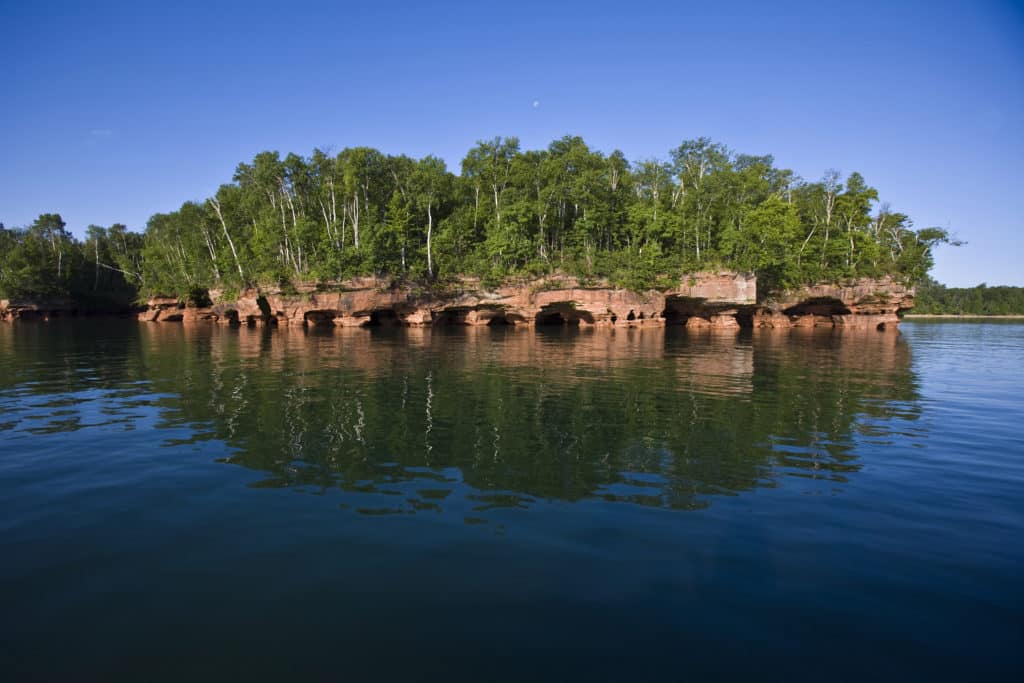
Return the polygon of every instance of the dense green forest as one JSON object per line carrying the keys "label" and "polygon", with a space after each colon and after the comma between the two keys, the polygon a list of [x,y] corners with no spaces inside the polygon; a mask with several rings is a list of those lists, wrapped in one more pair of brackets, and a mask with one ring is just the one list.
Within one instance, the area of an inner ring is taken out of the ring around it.
{"label": "dense green forest", "polygon": [[493,284],[509,276],[566,273],[585,278],[607,278],[616,285],[642,290],[677,280],[682,273],[720,267],[756,273],[763,289],[860,276],[894,275],[912,283],[924,278],[932,264],[932,247],[949,239],[945,231],[934,228],[915,230],[908,216],[891,210],[858,172],[844,178],[832,170],[813,183],[775,166],[773,157],[738,154],[705,138],[686,141],[669,152],[669,159],[629,162],[619,150],[607,155],[589,148],[580,137],[565,136],[542,150],[522,150],[516,137],[481,141],[467,153],[456,176],[436,157],[389,156],[368,147],[347,148],[335,156],[316,149],[310,157],[264,152],[237,167],[233,179],[205,200],[185,202],[176,212],[152,215],[142,236],[120,226],[88,226],[83,240],[72,237],[58,214],[45,214],[29,227],[0,230],[0,296],[48,295],[92,302],[129,293],[185,295],[214,286],[231,293],[246,286],[335,281],[360,274],[429,284],[461,275],[476,275]]}
{"label": "dense green forest", "polygon": [[146,239],[144,235],[128,231],[125,225],[117,224],[107,228],[91,225],[86,228],[84,240],[76,239],[66,228],[66,224],[59,214],[42,214],[26,229],[6,229],[0,222],[0,298],[32,298],[67,299],[87,308],[105,309],[133,302],[142,291],[142,257]]}
{"label": "dense green forest", "polygon": [[928,278],[918,284],[914,313],[925,314],[1024,315],[1024,287],[1004,286],[989,287],[984,283],[972,288],[949,288]]}

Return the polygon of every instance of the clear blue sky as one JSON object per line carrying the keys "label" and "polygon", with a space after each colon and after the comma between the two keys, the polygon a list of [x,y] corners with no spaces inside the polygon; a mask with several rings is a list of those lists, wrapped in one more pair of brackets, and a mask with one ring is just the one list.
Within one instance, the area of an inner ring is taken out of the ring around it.
{"label": "clear blue sky", "polygon": [[0,1],[0,220],[10,226],[28,225],[40,212],[59,211],[77,235],[89,224],[123,222],[140,231],[149,216],[207,196],[230,178],[236,164],[267,148],[309,154],[314,147],[375,146],[388,153],[438,154],[454,169],[476,139],[517,134],[525,147],[538,148],[567,133],[579,134],[599,150],[621,149],[632,159],[662,157],[683,139],[707,135],[743,153],[769,153],[807,179],[818,179],[826,168],[861,172],[893,208],[912,215],[917,225],[949,227],[969,245],[940,250],[935,276],[950,285],[1024,284],[1024,181],[1024,3],[1018,2],[636,2],[371,3],[246,3],[192,2],[61,3]]}

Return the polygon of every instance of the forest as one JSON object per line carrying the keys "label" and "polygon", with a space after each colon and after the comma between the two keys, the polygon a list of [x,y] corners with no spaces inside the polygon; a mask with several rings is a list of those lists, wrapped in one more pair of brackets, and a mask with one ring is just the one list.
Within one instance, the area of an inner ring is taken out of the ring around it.
{"label": "forest", "polygon": [[958,288],[946,287],[928,277],[917,285],[914,313],[920,314],[969,315],[1024,315],[1024,287],[1006,286],[989,286],[983,283],[971,288]]}
{"label": "forest", "polygon": [[439,158],[388,155],[368,147],[347,148],[335,155],[316,148],[309,157],[266,151],[237,166],[233,178],[205,199],[184,202],[175,212],[153,214],[141,235],[121,225],[87,227],[80,239],[71,234],[59,214],[45,213],[27,227],[0,230],[0,297],[67,297],[86,306],[158,295],[188,297],[215,287],[228,295],[250,286],[288,287],[308,282],[328,283],[366,274],[429,287],[467,275],[495,284],[511,277],[562,273],[636,290],[665,287],[687,272],[718,268],[757,273],[761,291],[856,277],[892,275],[910,283],[924,279],[932,264],[932,249],[950,238],[939,228],[915,229],[909,217],[890,208],[859,173],[828,172],[811,182],[775,165],[773,157],[739,154],[706,138],[684,141],[663,160],[628,161],[620,150],[606,154],[590,148],[580,137],[565,136],[541,150],[523,150],[515,136],[479,141],[465,156],[457,175]]}

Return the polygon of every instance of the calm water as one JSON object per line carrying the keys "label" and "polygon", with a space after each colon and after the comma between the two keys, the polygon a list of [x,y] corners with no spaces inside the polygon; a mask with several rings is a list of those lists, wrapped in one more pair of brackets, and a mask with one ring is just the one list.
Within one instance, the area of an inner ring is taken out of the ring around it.
{"label": "calm water", "polygon": [[496,329],[275,331],[102,321],[0,325],[0,669],[3,680],[332,678],[338,680],[702,680],[1013,679],[1024,670],[1024,324],[906,323],[900,335],[816,333],[708,335],[678,329],[598,331]]}

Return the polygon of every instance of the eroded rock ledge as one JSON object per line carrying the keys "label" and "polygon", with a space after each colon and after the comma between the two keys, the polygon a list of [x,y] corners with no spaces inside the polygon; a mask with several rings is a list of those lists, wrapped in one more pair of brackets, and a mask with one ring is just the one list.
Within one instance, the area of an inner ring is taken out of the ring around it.
{"label": "eroded rock ledge", "polygon": [[767,294],[754,319],[756,327],[836,327],[858,329],[895,329],[900,320],[900,313],[914,307],[914,289],[890,278],[874,279],[865,278],[841,284],[822,284],[804,287],[793,291]]}
{"label": "eroded rock ledge", "polygon": [[28,297],[25,298],[0,299],[0,321],[28,321],[37,320],[46,321],[58,318],[69,318],[101,316],[135,317],[141,308],[129,302],[120,303],[108,302],[98,305],[83,305],[68,298],[60,297]]}
{"label": "eroded rock ledge", "polygon": [[210,307],[187,306],[172,298],[153,298],[139,320],[195,322],[202,321],[259,326],[270,325],[342,326],[349,327],[380,325],[535,325],[564,324],[584,326],[638,327],[679,324],[698,329],[736,330],[740,328],[837,327],[865,329],[894,329],[899,320],[898,313],[913,306],[913,291],[891,280],[861,280],[840,285],[821,285],[767,296],[759,303],[754,276],[728,272],[707,272],[690,275],[669,291],[634,292],[599,283],[586,285],[569,276],[520,281],[490,290],[477,280],[466,278],[443,290],[423,291],[369,277],[325,285],[300,286],[291,294],[276,290],[247,290],[230,299],[218,290],[209,291]]}

